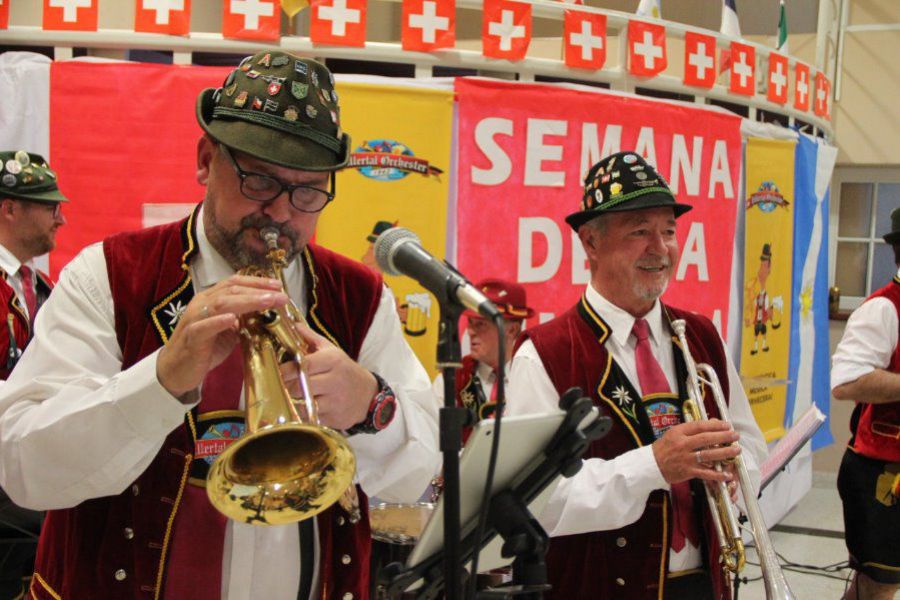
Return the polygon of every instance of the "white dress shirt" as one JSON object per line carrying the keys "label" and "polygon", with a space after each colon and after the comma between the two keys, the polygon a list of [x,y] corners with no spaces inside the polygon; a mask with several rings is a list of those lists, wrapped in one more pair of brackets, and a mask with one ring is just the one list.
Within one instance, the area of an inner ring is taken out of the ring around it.
{"label": "white dress shirt", "polygon": [[[112,301],[102,244],[87,247],[62,271],[59,283],[36,319],[36,334],[10,380],[0,390],[0,484],[15,502],[36,510],[70,508],[88,499],[121,493],[149,466],[169,432],[183,424],[185,412],[190,409],[168,393],[156,379],[157,351],[121,372],[122,355],[115,333]],[[387,380],[397,395],[397,410],[392,424],[376,435],[359,434],[348,438],[357,458],[357,478],[366,494],[395,502],[415,502],[439,464],[436,405],[428,376],[403,337],[392,294],[384,287],[378,308],[360,349],[359,363]],[[297,525],[259,527],[228,521],[223,560],[223,599],[295,599],[299,582],[299,545]],[[234,273],[207,241],[201,214],[197,220],[199,252],[191,266],[196,292]],[[302,261],[296,259],[285,273],[289,293],[302,309],[305,296]]]}
{"label": "white dress shirt", "polygon": [[[585,460],[581,469],[573,478],[562,479],[538,520],[551,536],[559,536],[618,529],[637,521],[643,513],[650,493],[657,489],[670,490],[655,460],[652,447],[648,445],[630,451],[610,460],[595,458]],[[508,396],[507,414],[522,414],[546,412],[558,410],[559,397],[532,342],[526,339],[513,358]],[[631,334],[635,318],[600,295],[592,286],[588,285],[586,295],[589,304],[604,320],[612,330],[604,345],[636,390],[641,393],[634,357],[635,339]],[[729,387],[729,406],[734,429],[740,433],[744,460],[757,489],[760,477],[758,467],[766,455],[766,444],[753,416],[739,376],[726,351]],[[651,349],[662,368],[672,390],[677,390],[673,345],[663,317],[660,302],[656,302],[645,318],[649,323]],[[698,567],[703,563],[699,548],[688,543],[680,552],[670,551],[670,571],[675,572]]]}
{"label": "white dress shirt", "polygon": [[[832,389],[842,384],[854,381],[875,370],[887,368],[898,342],[898,314],[895,305],[888,298],[878,297],[866,301],[855,310],[848,319],[842,338],[838,345],[832,358],[831,383]],[[896,274],[900,278],[900,269]]]}
{"label": "white dress shirt", "polygon": [[34,317],[29,312],[26,300],[24,295],[22,278],[19,269],[24,264],[30,268],[32,272],[32,286],[36,281],[36,270],[32,262],[22,263],[15,255],[2,245],[0,245],[0,268],[7,273],[7,281],[10,285],[15,293],[24,312],[30,318]]}

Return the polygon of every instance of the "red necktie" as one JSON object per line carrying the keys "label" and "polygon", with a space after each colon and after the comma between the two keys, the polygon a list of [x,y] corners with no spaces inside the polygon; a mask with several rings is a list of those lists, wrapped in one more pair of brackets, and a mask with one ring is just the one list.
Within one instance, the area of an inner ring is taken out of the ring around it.
{"label": "red necktie", "polygon": [[19,272],[23,289],[23,293],[30,322],[33,324],[37,309],[37,302],[34,285],[33,274],[30,268],[23,264],[20,267]]}
{"label": "red necktie", "polygon": [[[660,365],[654,356],[649,341],[649,325],[645,319],[640,318],[635,320],[632,332],[637,341],[635,348],[635,358],[639,384],[644,397],[656,393],[670,393],[670,386]],[[699,546],[699,533],[693,509],[689,481],[670,485],[675,524],[672,534],[672,549],[678,553],[684,548],[686,538],[695,546]]]}

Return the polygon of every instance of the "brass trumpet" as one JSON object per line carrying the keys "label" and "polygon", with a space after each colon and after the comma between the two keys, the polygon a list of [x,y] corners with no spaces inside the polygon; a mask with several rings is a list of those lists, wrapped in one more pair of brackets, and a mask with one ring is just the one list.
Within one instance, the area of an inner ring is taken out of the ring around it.
{"label": "brass trumpet", "polygon": [[[307,342],[295,331],[294,323],[304,319],[297,306],[290,301],[287,306],[241,316],[239,331],[244,364],[245,433],[216,458],[208,473],[206,489],[212,505],[231,519],[251,524],[274,525],[296,522],[318,514],[346,495],[355,497],[355,488],[351,486],[356,464],[353,452],[343,435],[318,423],[315,400],[310,392],[305,370],[304,357],[308,350]],[[278,247],[278,230],[266,228],[259,232],[269,249],[267,256],[272,268],[246,267],[241,274],[279,278],[286,291],[283,269],[286,264],[285,251]],[[305,421],[300,416],[280,373],[279,364],[293,360],[298,366]]]}
{"label": "brass trumpet", "polygon": [[[791,600],[795,598],[781,570],[756,498],[756,493],[741,454],[733,459],[737,474],[751,532],[756,542],[767,599]],[[728,573],[739,573],[745,565],[745,551],[738,520],[725,483],[721,482],[712,483],[704,482],[703,486],[719,542],[723,569]],[[688,399],[683,406],[685,421],[707,420],[708,416],[703,401],[702,385],[709,388],[722,419],[730,423],[729,413],[720,381],[714,369],[707,363],[697,364],[690,352],[685,335],[686,323],[682,318],[671,322],[682,349],[688,373],[687,382]],[[721,463],[716,463],[715,468],[720,471],[724,468]]]}

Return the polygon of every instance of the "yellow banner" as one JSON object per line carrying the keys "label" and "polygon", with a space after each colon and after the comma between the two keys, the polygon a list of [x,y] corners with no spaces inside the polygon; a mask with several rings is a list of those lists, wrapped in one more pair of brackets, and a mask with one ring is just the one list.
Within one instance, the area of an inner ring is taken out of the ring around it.
{"label": "yellow banner", "polygon": [[789,364],[789,356],[793,246],[795,142],[767,140],[750,138],[746,148],[745,247],[741,374],[754,415],[767,441],[780,438],[783,434]]}
{"label": "yellow banner", "polygon": [[[377,234],[393,225],[408,228],[420,237],[424,248],[438,258],[445,257],[452,127],[453,93],[449,91],[382,85],[339,82],[336,87],[341,103],[341,125],[352,137],[351,167],[337,174],[337,200],[322,214],[317,231],[318,243],[378,270],[372,251]],[[406,339],[432,377],[437,373],[435,366],[439,308],[434,298],[411,278],[386,276],[385,281],[395,295]]]}

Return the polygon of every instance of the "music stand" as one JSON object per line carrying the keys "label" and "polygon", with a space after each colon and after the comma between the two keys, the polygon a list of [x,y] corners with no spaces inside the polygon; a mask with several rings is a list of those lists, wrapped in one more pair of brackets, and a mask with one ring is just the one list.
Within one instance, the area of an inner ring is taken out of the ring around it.
{"label": "music stand", "polygon": [[777,443],[760,467],[761,478],[760,487],[760,492],[767,487],[812,437],[819,428],[824,424],[826,417],[813,403]]}
{"label": "music stand", "polygon": [[[512,584],[481,592],[481,598],[538,597],[547,589],[544,557],[549,539],[528,508],[542,509],[560,476],[571,477],[581,468],[581,457],[592,441],[603,437],[612,425],[609,418],[600,416],[590,399],[581,397],[581,389],[574,388],[565,393],[559,403],[564,412],[504,418],[497,474],[494,481],[488,523],[482,540],[474,539],[484,477],[484,462],[488,456],[493,419],[480,421],[474,428],[461,459],[461,487],[463,534],[460,546],[463,565],[470,563],[476,546],[488,549],[487,559],[482,564],[486,570],[509,562],[501,559],[514,559]],[[437,598],[444,584],[441,511],[438,506],[406,564],[390,563],[378,575],[379,584],[385,585],[390,597],[397,597],[402,591],[411,589],[417,598]]]}

